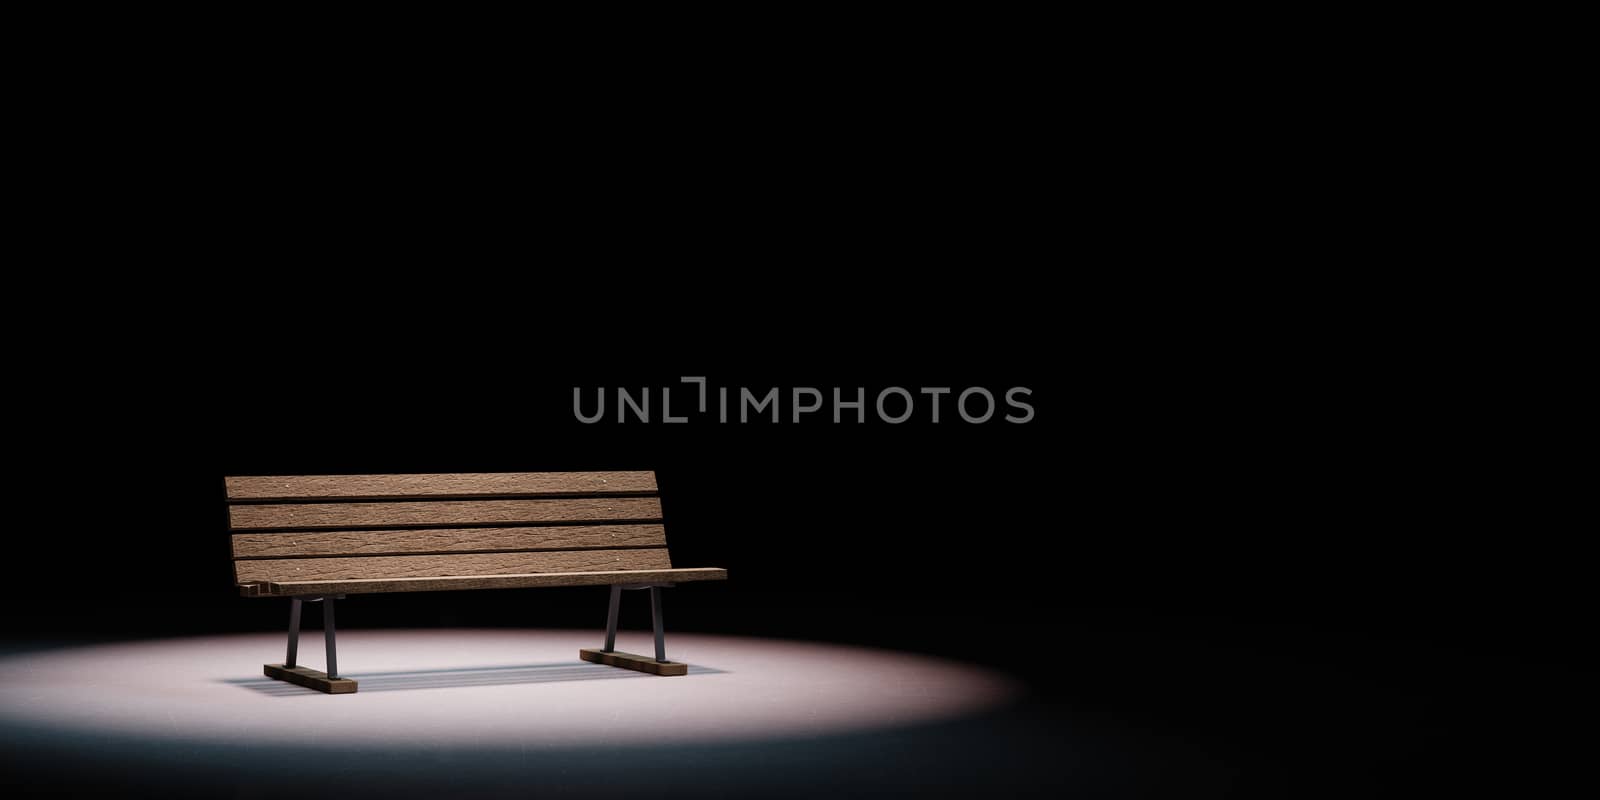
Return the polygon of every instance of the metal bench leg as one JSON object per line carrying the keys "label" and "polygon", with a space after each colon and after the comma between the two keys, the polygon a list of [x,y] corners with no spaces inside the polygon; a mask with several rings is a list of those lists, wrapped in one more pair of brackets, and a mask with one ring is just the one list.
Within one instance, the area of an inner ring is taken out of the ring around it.
{"label": "metal bench leg", "polygon": [[[331,694],[353,693],[357,691],[357,681],[338,677],[336,655],[336,633],[334,600],[340,596],[319,596],[291,597],[290,624],[285,664],[264,664],[264,673],[267,677],[297,684]],[[307,602],[323,602],[324,628],[327,662],[327,673],[297,665],[298,645],[303,604]]]}
{"label": "metal bench leg", "polygon": [[651,586],[650,590],[655,646],[655,656],[657,662],[666,662],[664,639],[664,629],[660,587]]}
{"label": "metal bench leg", "polygon": [[615,640],[617,629],[622,586],[613,584],[610,588],[610,596],[606,636],[603,651],[609,653],[615,651]]}
{"label": "metal bench leg", "polygon": [[[611,585],[605,643],[602,649],[582,648],[578,654],[585,661],[630,669],[662,676],[679,676],[687,674],[688,664],[667,661],[665,649],[663,615],[660,585]],[[655,658],[615,651],[615,642],[622,591],[626,589],[649,589],[651,598],[653,631],[655,644]]]}
{"label": "metal bench leg", "polygon": [[325,598],[323,605],[327,669],[326,675],[329,680],[338,680],[336,657],[335,621],[334,597]]}
{"label": "metal bench leg", "polygon": [[293,669],[297,664],[297,653],[302,607],[302,600],[295,596],[291,600],[290,623],[286,658],[284,666]]}

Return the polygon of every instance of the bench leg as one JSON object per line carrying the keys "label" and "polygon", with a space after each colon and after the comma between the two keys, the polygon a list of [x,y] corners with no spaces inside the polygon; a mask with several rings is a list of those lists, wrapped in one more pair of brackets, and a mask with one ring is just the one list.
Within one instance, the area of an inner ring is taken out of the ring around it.
{"label": "bench leg", "polygon": [[338,680],[336,655],[335,620],[335,607],[334,598],[329,597],[324,600],[323,606],[327,675],[330,680]]}
{"label": "bench leg", "polygon": [[293,669],[297,663],[297,653],[302,607],[302,602],[301,598],[296,597],[291,599],[290,624],[286,657],[284,666]]}
{"label": "bench leg", "polygon": [[334,597],[323,598],[324,628],[328,671],[325,673],[296,665],[303,597],[293,597],[291,603],[289,638],[285,664],[264,664],[264,674],[268,677],[293,683],[331,694],[355,693],[357,689],[357,682],[347,678],[340,678],[337,673],[334,604]]}
{"label": "bench leg", "polygon": [[651,602],[656,661],[663,663],[667,662],[665,653],[663,616],[660,587],[651,586],[649,590]]}
{"label": "bench leg", "polygon": [[615,651],[615,642],[621,594],[624,587],[620,585],[611,585],[605,645],[602,649],[580,649],[580,656],[583,660],[665,676],[686,675],[687,664],[666,661],[662,605],[659,586],[649,586],[651,598],[653,631],[655,643],[655,658]]}
{"label": "bench leg", "polygon": [[611,585],[610,590],[610,596],[605,644],[603,651],[608,653],[614,651],[622,588],[620,585]]}

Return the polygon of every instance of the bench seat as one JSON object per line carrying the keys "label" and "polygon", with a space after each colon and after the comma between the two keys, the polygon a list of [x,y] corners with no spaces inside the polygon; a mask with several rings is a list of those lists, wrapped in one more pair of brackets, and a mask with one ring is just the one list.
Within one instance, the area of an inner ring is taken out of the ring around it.
{"label": "bench seat", "polygon": [[468,576],[451,576],[309,581],[276,581],[245,585],[240,589],[245,596],[294,596],[481,589],[502,589],[627,584],[658,584],[727,579],[727,570],[718,568],[678,568],[655,570],[637,570]]}

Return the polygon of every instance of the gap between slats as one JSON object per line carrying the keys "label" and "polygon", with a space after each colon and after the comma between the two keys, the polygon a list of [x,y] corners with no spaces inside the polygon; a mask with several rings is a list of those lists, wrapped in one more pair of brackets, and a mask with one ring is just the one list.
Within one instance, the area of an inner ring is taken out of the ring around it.
{"label": "gap between slats", "polygon": [[665,528],[659,523],[640,524],[558,525],[534,527],[516,526],[426,528],[403,530],[386,529],[374,531],[342,530],[318,530],[302,532],[252,532],[234,533],[231,538],[231,553],[236,558],[271,558],[383,554],[563,550],[666,546]]}
{"label": "gap between slats", "polygon": [[417,550],[377,552],[305,554],[278,554],[255,556],[235,556],[234,561],[291,560],[366,557],[455,555],[466,555],[500,553],[577,552],[604,550],[636,550],[665,549],[661,544],[649,545],[582,546],[572,547],[510,548],[458,550]]}
{"label": "gap between slats", "polygon": [[660,497],[659,491],[628,491],[606,492],[585,491],[566,493],[537,493],[466,494],[444,495],[391,495],[274,497],[252,498],[228,498],[227,503],[232,506],[360,503],[458,501],[539,499],[557,500]]}
{"label": "gap between slats", "polygon": [[539,521],[533,522],[439,522],[385,525],[358,525],[331,527],[318,526],[312,527],[286,527],[230,529],[229,534],[261,534],[265,535],[325,533],[333,531],[372,532],[413,532],[439,529],[441,525],[462,529],[521,528],[533,529],[582,525],[627,525],[660,524],[664,521],[659,517],[631,518]]}
{"label": "gap between slats", "polygon": [[470,525],[503,525],[539,522],[594,523],[617,519],[656,521],[662,519],[659,497],[640,498],[597,498],[574,500],[548,499],[445,501],[411,501],[380,503],[265,504],[229,506],[230,529],[238,531],[269,529],[345,529],[419,527],[458,527]]}

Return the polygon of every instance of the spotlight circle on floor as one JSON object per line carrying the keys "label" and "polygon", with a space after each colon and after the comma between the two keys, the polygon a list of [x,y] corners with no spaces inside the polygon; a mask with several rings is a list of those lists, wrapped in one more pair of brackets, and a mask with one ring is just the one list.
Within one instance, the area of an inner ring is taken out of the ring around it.
{"label": "spotlight circle on floor", "polygon": [[[260,665],[283,661],[283,636],[272,633],[139,641],[51,650],[0,658],[0,725],[238,744],[309,743],[333,748],[393,745],[466,744],[482,747],[548,747],[760,740],[821,735],[917,724],[972,714],[1000,705],[1016,694],[1016,685],[1003,675],[971,665],[908,653],[814,642],[687,634],[669,635],[669,658],[692,665],[686,677],[659,677],[578,660],[578,648],[598,646],[594,632],[547,630],[359,630],[339,633],[340,674],[360,682],[356,695],[328,695],[263,678]],[[320,669],[321,636],[307,630],[300,645],[301,663]],[[622,634],[617,649],[651,653],[648,634]]]}

